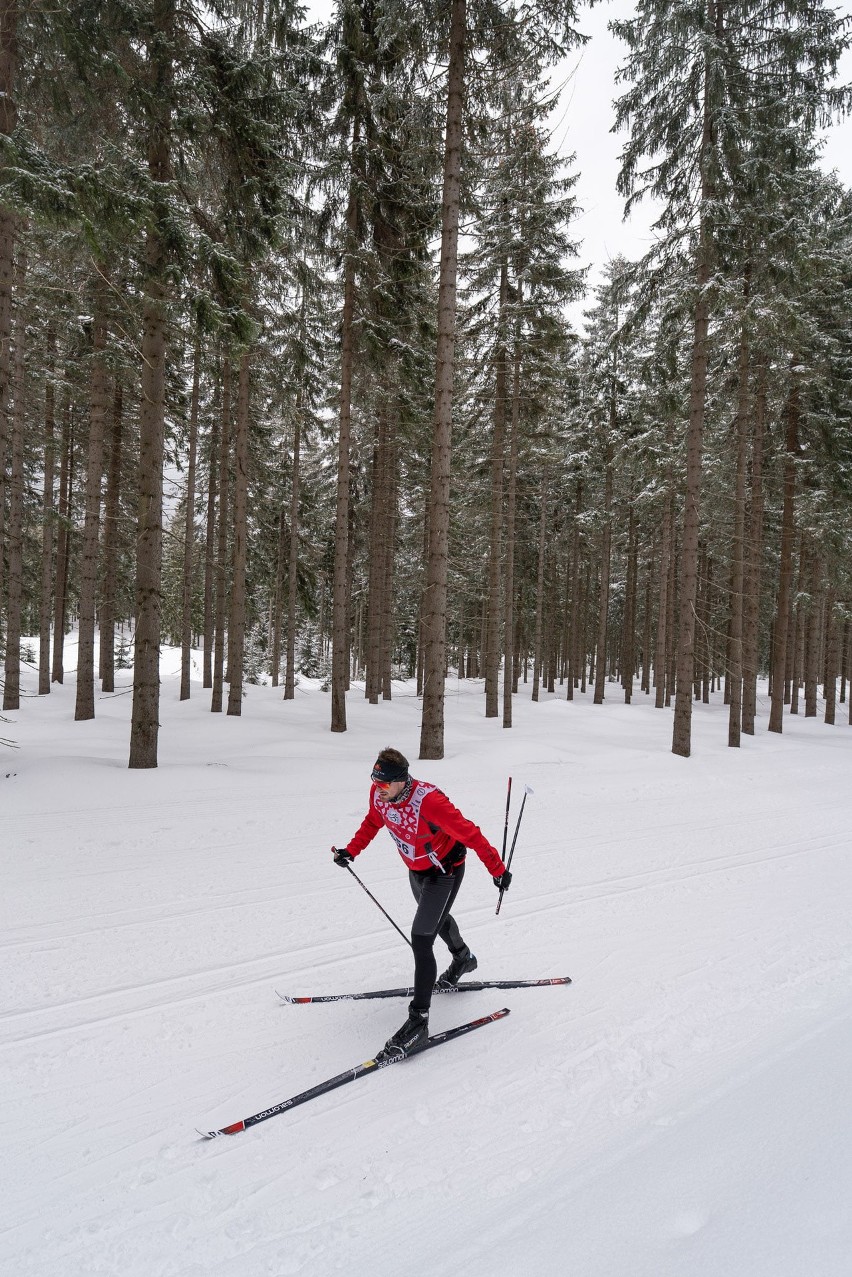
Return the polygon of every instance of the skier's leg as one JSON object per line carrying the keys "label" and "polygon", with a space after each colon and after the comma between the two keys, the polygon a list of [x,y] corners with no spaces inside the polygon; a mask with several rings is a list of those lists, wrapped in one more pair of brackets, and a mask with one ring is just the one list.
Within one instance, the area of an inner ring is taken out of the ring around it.
{"label": "skier's leg", "polygon": [[437,964],[434,954],[434,942],[443,925],[447,913],[460,887],[462,874],[443,875],[431,870],[428,874],[410,875],[419,879],[417,884],[412,883],[412,890],[417,894],[419,888],[418,906],[412,926],[412,944],[415,960],[414,993],[412,1005],[424,1011],[430,1007],[432,993],[437,977]]}

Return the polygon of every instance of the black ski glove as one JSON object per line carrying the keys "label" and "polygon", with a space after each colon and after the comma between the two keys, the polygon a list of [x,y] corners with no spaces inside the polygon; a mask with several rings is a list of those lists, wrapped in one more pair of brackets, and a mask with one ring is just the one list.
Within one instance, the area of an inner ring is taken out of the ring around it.
{"label": "black ski glove", "polygon": [[508,890],[512,880],[512,874],[507,868],[501,875],[493,877],[493,881],[496,887],[501,890],[504,891]]}
{"label": "black ski glove", "polygon": [[343,867],[349,866],[354,858],[346,848],[338,849],[332,846],[333,858],[336,865]]}

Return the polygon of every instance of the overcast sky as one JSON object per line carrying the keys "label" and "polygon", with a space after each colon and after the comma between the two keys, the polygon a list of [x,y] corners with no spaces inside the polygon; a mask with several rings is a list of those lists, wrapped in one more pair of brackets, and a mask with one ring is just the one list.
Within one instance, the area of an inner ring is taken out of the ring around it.
{"label": "overcast sky", "polygon": [[[579,26],[591,41],[559,68],[553,80],[554,86],[567,79],[560,106],[554,114],[554,144],[562,155],[576,153],[577,201],[584,211],[574,226],[578,237],[582,239],[581,262],[591,265],[589,284],[599,283],[601,268],[618,252],[629,258],[640,256],[650,244],[653,209],[640,206],[626,224],[623,219],[623,201],[614,190],[625,134],[611,134],[613,119],[612,101],[624,90],[613,82],[617,66],[624,60],[626,47],[607,30],[608,21],[630,17],[634,10],[634,0],[610,0],[591,9],[582,9]],[[828,131],[823,159],[827,169],[836,169],[846,186],[852,186],[852,120],[847,120]],[[844,82],[852,81],[852,52],[848,53],[841,69]],[[852,2],[838,6],[842,12],[852,12]]]}
{"label": "overcast sky", "polygon": [[[573,172],[579,174],[576,196],[583,211],[574,226],[576,237],[582,240],[580,263],[591,266],[589,284],[594,287],[606,262],[620,253],[629,258],[641,256],[651,243],[652,208],[640,206],[626,224],[623,220],[623,200],[616,194],[615,185],[624,135],[612,134],[613,100],[624,90],[614,82],[616,68],[625,58],[626,47],[607,30],[608,21],[632,16],[636,0],[604,0],[593,7],[581,6],[578,28],[591,39],[556,69],[552,78],[553,86],[564,85],[559,105],[553,114],[553,145],[563,155],[577,154]],[[837,168],[842,181],[852,188],[852,120],[847,120],[828,131],[823,159],[827,168]],[[333,0],[309,0],[309,13],[314,17],[327,17],[333,8]],[[841,67],[841,80],[852,82],[852,50]],[[839,12],[852,13],[852,0],[836,4]]]}

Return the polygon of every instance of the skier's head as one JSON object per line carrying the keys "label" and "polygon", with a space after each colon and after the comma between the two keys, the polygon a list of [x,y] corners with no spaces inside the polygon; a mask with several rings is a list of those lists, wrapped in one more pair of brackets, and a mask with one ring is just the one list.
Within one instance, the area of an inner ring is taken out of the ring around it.
{"label": "skier's head", "polygon": [[385,786],[399,782],[407,782],[409,775],[409,767],[408,760],[398,750],[388,747],[381,750],[372,770],[371,779],[380,786]]}

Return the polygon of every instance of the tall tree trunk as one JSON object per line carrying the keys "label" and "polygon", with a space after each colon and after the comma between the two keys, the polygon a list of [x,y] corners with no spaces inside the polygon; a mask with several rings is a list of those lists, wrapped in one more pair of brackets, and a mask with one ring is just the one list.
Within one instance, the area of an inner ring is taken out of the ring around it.
{"label": "tall tree trunk", "polygon": [[331,727],[332,732],[343,732],[347,730],[345,693],[348,680],[349,586],[349,504],[352,384],[355,349],[355,314],[356,292],[355,253],[358,237],[358,186],[362,163],[360,155],[360,117],[356,116],[353,126],[350,191],[347,213],[347,241],[344,268],[344,291],[341,346],[341,379],[339,409],[339,427],[332,610]]}
{"label": "tall tree trunk", "polygon": [[292,472],[290,500],[290,526],[288,572],[288,599],[286,649],[286,665],[284,699],[293,700],[295,695],[295,660],[296,614],[298,575],[301,436],[301,421],[302,405],[300,388],[299,400],[296,406],[294,426]]}
{"label": "tall tree trunk", "polygon": [[805,662],[805,717],[813,717],[817,716],[817,704],[820,660],[819,643],[820,624],[822,607],[822,575],[820,557],[815,553],[810,554],[811,578],[809,584],[810,601],[806,631]]}
{"label": "tall tree trunk", "polygon": [[604,699],[608,626],[609,591],[611,556],[613,475],[612,439],[616,421],[616,408],[614,394],[611,404],[609,428],[605,443],[605,476],[603,521],[600,546],[600,583],[595,680],[593,704],[602,704]]}
{"label": "tall tree trunk", "polygon": [[673,478],[670,465],[668,470],[667,493],[664,506],[660,548],[657,625],[655,643],[654,666],[655,708],[664,708],[666,704],[667,670],[667,652],[670,640],[668,625],[670,605],[669,584],[673,558],[672,541],[674,509]]}
{"label": "tall tree trunk", "polygon": [[39,637],[39,695],[49,694],[51,689],[50,676],[50,634],[55,528],[55,382],[56,336],[55,329],[51,323],[46,340],[47,368],[46,372],[44,422],[44,466],[43,479],[41,581]]}
{"label": "tall tree trunk", "polygon": [[515,642],[515,588],[514,577],[518,455],[520,424],[520,383],[521,363],[520,322],[516,320],[515,345],[513,357],[513,371],[509,449],[509,467],[506,498],[503,643],[504,659],[502,727],[510,729],[512,725],[512,697],[516,684],[516,664],[514,660]]}
{"label": "tall tree trunk", "polygon": [[231,604],[228,631],[228,661],[229,691],[227,715],[241,716],[245,661],[245,646],[247,623],[246,577],[248,528],[247,523],[250,405],[250,353],[243,352],[239,366],[234,458],[235,467],[232,564],[231,583]]}
{"label": "tall tree trunk", "polygon": [[192,633],[192,594],[195,539],[195,501],[200,375],[200,339],[196,337],[193,360],[193,375],[189,430],[189,452],[187,473],[182,603],[182,645],[180,701],[190,699],[190,684]]}
{"label": "tall tree trunk", "polygon": [[370,704],[378,704],[382,681],[382,628],[384,609],[384,590],[386,575],[386,558],[388,554],[387,519],[387,493],[389,456],[387,445],[389,422],[386,385],[380,393],[376,412],[372,472],[372,494],[369,529],[370,545],[368,576],[365,695]]}
{"label": "tall tree trunk", "polygon": [[783,501],[778,594],[773,640],[771,704],[768,730],[780,734],[783,729],[784,681],[787,653],[787,636],[793,568],[795,483],[795,460],[798,448],[799,389],[794,371],[786,408],[786,435],[783,471]]}
{"label": "tall tree trunk", "polygon": [[642,672],[641,689],[646,695],[650,695],[652,658],[651,653],[651,637],[653,606],[653,584],[655,568],[656,550],[656,536],[654,536],[650,544],[645,576],[645,581],[643,617],[642,662]]}
{"label": "tall tree trunk", "polygon": [[211,712],[221,713],[223,708],[223,691],[225,672],[225,622],[228,579],[227,552],[229,512],[229,473],[231,430],[231,366],[230,355],[226,353],[223,360],[222,375],[222,399],[220,424],[217,523],[216,585],[215,594],[215,628],[213,662],[213,677],[211,701]]}
{"label": "tall tree trunk", "polygon": [[701,694],[703,703],[709,703],[711,676],[714,670],[714,653],[712,639],[712,613],[714,589],[714,560],[705,553],[706,573],[705,589],[699,603],[699,614],[701,618],[701,627],[703,659],[701,663]]}
{"label": "tall tree trunk", "polygon": [[420,759],[439,759],[444,757],[444,693],[446,658],[447,582],[450,509],[450,472],[456,319],[457,262],[463,117],[464,68],[466,35],[466,0],[453,0],[451,9],[447,107],[443,180],[442,232],[438,302],[434,432],[431,465],[429,540],[424,611],[424,683],[420,749]]}
{"label": "tall tree trunk", "polygon": [[64,636],[65,632],[68,566],[70,554],[70,515],[73,487],[73,427],[71,413],[68,371],[66,367],[63,384],[62,436],[58,501],[58,519],[56,573],[54,597],[53,651],[51,673],[51,682],[64,683]]}
{"label": "tall tree trunk", "polygon": [[[9,412],[11,356],[12,307],[14,284],[14,254],[16,217],[10,208],[0,202],[0,619],[4,594],[5,512],[7,495],[6,474],[8,442],[12,434]],[[17,112],[15,95],[18,66],[18,35],[19,7],[18,0],[0,0],[0,135],[10,138],[17,124]]]}
{"label": "tall tree trunk", "polygon": [[580,632],[580,692],[585,695],[587,687],[587,657],[589,648],[588,637],[588,601],[590,596],[591,580],[591,563],[587,559],[582,591],[582,598]]}
{"label": "tall tree trunk", "polygon": [[25,469],[24,464],[24,449],[26,421],[26,381],[25,344],[27,323],[23,300],[26,260],[22,252],[16,266],[16,289],[19,300],[14,339],[13,392],[9,516],[7,609],[7,622],[4,679],[3,710],[18,710],[20,705],[20,649],[23,591],[23,534]]}
{"label": "tall tree trunk", "polygon": [[541,489],[541,503],[537,573],[535,626],[534,637],[534,667],[531,699],[537,702],[539,698],[539,688],[541,676],[542,656],[542,623],[544,600],[545,559],[547,526],[547,475],[546,470],[542,476]]}
{"label": "tall tree trunk", "polygon": [[500,631],[501,604],[500,589],[503,510],[503,484],[507,387],[507,356],[506,333],[508,290],[508,266],[504,259],[501,264],[498,321],[498,340],[495,355],[495,392],[491,456],[491,495],[486,636],[484,661],[485,669],[485,718],[497,717],[499,705]]}
{"label": "tall tree trunk", "polygon": [[678,642],[675,622],[679,612],[677,592],[678,584],[679,549],[673,519],[672,534],[672,546],[667,595],[667,665],[665,707],[670,707],[675,692],[677,676],[677,660]]}
{"label": "tall tree trunk", "polygon": [[279,686],[281,667],[281,655],[283,624],[283,596],[285,559],[288,541],[287,522],[285,507],[282,501],[279,511],[277,535],[276,568],[274,587],[271,602],[271,686],[275,688]]}
{"label": "tall tree trunk", "polygon": [[764,356],[758,359],[752,444],[751,489],[747,533],[748,549],[745,562],[743,630],[743,666],[742,733],[754,735],[758,660],[760,600],[762,577],[763,529],[764,508],[762,474],[767,398],[767,364]]}
{"label": "tall tree trunk", "polygon": [[[136,619],[133,694],[129,766],[135,770],[157,767],[159,720],[159,666],[161,627],[161,586],[167,300],[165,269],[167,262],[165,236],[156,219],[148,227],[145,251],[145,294],[143,316],[138,518],[137,522]],[[154,33],[149,39],[149,57],[151,65],[150,106],[147,114],[149,178],[162,190],[171,178],[170,152],[172,68],[170,45],[174,24],[174,0],[155,0],[153,16]]]}
{"label": "tall tree trunk", "polygon": [[209,444],[206,518],[205,531],[204,584],[203,689],[213,689],[214,634],[215,630],[216,530],[217,477],[219,458],[219,382],[216,378]]}
{"label": "tall tree trunk", "polygon": [[[713,247],[709,225],[709,205],[714,194],[710,173],[710,161],[713,144],[713,129],[711,112],[710,53],[705,58],[703,90],[703,124],[698,164],[701,177],[701,194],[699,240],[696,267],[696,296],[694,313],[688,426],[686,440],[686,483],[681,550],[677,674],[672,744],[672,753],[688,758],[691,751],[692,686],[694,662],[704,418],[705,414],[710,306],[709,287],[712,271]],[[709,16],[716,30],[717,38],[721,38],[723,0],[710,0]]]}
{"label": "tall tree trunk", "polygon": [[383,700],[390,700],[392,696],[392,654],[394,631],[393,589],[395,557],[391,549],[395,545],[398,513],[398,498],[396,469],[392,462],[396,446],[395,417],[390,417],[386,440],[387,456],[385,467],[387,478],[385,489],[386,531],[386,543],[383,555],[382,605],[380,635],[380,680]]}
{"label": "tall tree trunk", "polygon": [[744,552],[747,457],[748,453],[750,345],[745,309],[749,299],[749,269],[747,265],[743,280],[743,296],[744,310],[741,322],[738,375],[737,418],[736,423],[737,439],[732,559],[730,634],[730,663],[728,669],[728,681],[730,692],[728,747],[740,748],[743,680]]}
{"label": "tall tree trunk", "polygon": [[638,578],[638,540],[636,526],[635,507],[631,498],[628,529],[627,564],[627,578],[625,598],[622,644],[622,684],[625,695],[625,704],[631,704],[636,657],[635,648],[636,610]]}
{"label": "tall tree trunk", "polygon": [[824,722],[829,725],[834,725],[837,690],[837,679],[839,659],[839,626],[835,608],[835,600],[831,592],[826,603],[826,671],[824,692],[825,696],[825,709]]}
{"label": "tall tree trunk", "polygon": [[120,505],[123,414],[123,389],[120,381],[117,377],[114,389],[104,513],[103,561],[103,594],[100,627],[100,672],[103,692],[114,692],[115,650],[115,615],[117,591],[117,567],[120,536]]}
{"label": "tall tree trunk", "polygon": [[571,596],[571,619],[568,646],[568,670],[566,699],[573,700],[575,687],[578,683],[578,667],[580,663],[579,643],[582,626],[582,610],[580,592],[580,533],[579,520],[582,508],[582,499],[583,489],[582,480],[578,478],[577,482],[572,535]]}
{"label": "tall tree trunk", "polygon": [[75,721],[86,721],[95,717],[94,698],[95,668],[94,660],[97,578],[99,552],[100,516],[106,407],[106,376],[105,355],[107,332],[105,305],[105,282],[98,271],[94,283],[94,310],[92,332],[92,351],[89,428],[85,498],[85,516],[81,550],[77,682],[76,690]]}

